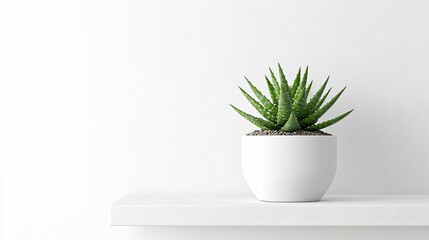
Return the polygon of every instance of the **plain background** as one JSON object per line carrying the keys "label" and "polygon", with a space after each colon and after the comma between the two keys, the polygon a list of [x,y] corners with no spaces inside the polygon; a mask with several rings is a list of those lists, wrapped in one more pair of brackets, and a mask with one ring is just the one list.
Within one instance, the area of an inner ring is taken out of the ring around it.
{"label": "plain background", "polygon": [[378,0],[246,1],[157,0],[133,1],[72,0],[9,1],[0,1],[1,160],[0,198],[1,240],[113,239],[279,239],[411,239],[425,239],[429,234],[426,228],[123,228],[109,227],[109,205],[127,193],[213,193],[250,192],[241,175],[240,158],[240,136],[255,129],[252,125],[237,115],[227,104],[232,103],[246,110],[254,112],[238,90],[237,85],[245,86],[243,74],[264,89],[264,75],[280,61],[288,78],[293,78],[299,66],[310,68],[310,77],[318,87],[329,74],[334,93],[347,84],[347,90],[326,117],[332,117],[353,108],[354,112],[344,120],[326,130],[338,136],[338,172],[329,193],[429,193],[429,66],[429,2],[421,0],[403,1]]}

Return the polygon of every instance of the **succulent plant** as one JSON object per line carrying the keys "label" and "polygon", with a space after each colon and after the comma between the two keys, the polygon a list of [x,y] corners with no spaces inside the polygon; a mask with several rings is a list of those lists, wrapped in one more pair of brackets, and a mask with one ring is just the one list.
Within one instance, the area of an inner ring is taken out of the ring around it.
{"label": "succulent plant", "polygon": [[278,64],[278,78],[269,67],[271,82],[267,76],[265,77],[271,100],[265,96],[245,77],[250,88],[258,100],[249,95],[246,91],[239,87],[244,96],[251,104],[265,119],[259,118],[251,115],[230,104],[233,109],[246,119],[263,130],[279,130],[287,132],[292,132],[300,130],[313,131],[322,129],[334,124],[341,120],[351,113],[353,109],[342,114],[332,119],[319,123],[317,123],[320,117],[324,115],[338,99],[344,91],[346,86],[330,100],[324,104],[327,97],[331,91],[331,87],[325,94],[324,92],[329,80],[329,76],[313,96],[309,100],[308,97],[314,81],[307,83],[308,71],[308,66],[301,77],[301,68],[300,68],[292,84],[290,86],[279,63]]}

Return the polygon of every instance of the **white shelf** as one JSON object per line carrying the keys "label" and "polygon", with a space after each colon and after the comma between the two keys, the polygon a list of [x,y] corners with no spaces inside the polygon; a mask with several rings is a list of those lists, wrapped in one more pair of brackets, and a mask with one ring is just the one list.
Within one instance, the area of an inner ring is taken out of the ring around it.
{"label": "white shelf", "polygon": [[429,195],[326,195],[320,202],[310,203],[275,203],[261,202],[249,195],[222,195],[182,194],[176,195],[162,194],[158,195],[128,195],[111,206],[111,225],[116,226],[429,226]]}

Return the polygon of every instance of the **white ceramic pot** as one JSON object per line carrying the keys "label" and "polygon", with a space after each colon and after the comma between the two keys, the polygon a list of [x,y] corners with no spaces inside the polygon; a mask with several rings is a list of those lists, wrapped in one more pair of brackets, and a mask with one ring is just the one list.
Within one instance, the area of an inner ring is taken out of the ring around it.
{"label": "white ceramic pot", "polygon": [[242,136],[242,166],[244,177],[250,188],[257,198],[262,201],[279,202],[296,202],[319,201],[328,189],[335,175],[337,166],[337,141],[335,136]]}

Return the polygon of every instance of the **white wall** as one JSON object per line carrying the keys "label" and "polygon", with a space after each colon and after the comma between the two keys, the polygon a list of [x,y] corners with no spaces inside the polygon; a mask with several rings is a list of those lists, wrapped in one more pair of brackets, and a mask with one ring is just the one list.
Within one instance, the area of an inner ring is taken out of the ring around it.
{"label": "white wall", "polygon": [[414,233],[414,239],[424,239],[429,233],[427,228],[121,228],[109,227],[109,204],[127,193],[140,192],[249,192],[241,174],[240,163],[240,135],[255,129],[228,107],[230,102],[246,109],[250,108],[238,91],[237,85],[246,86],[241,76],[246,75],[260,87],[268,68],[280,61],[291,78],[298,67],[309,65],[311,78],[319,84],[330,73],[334,90],[338,91],[344,84],[349,87],[329,115],[333,116],[352,108],[356,109],[347,119],[327,130],[339,136],[339,167],[337,176],[329,192],[334,193],[429,193],[429,122],[429,66],[429,2],[424,0],[402,1],[375,0],[285,1],[190,1],[131,1],[71,0],[0,1],[1,158],[0,205],[2,240],[41,239],[282,239],[288,236],[297,239],[407,239]]}

